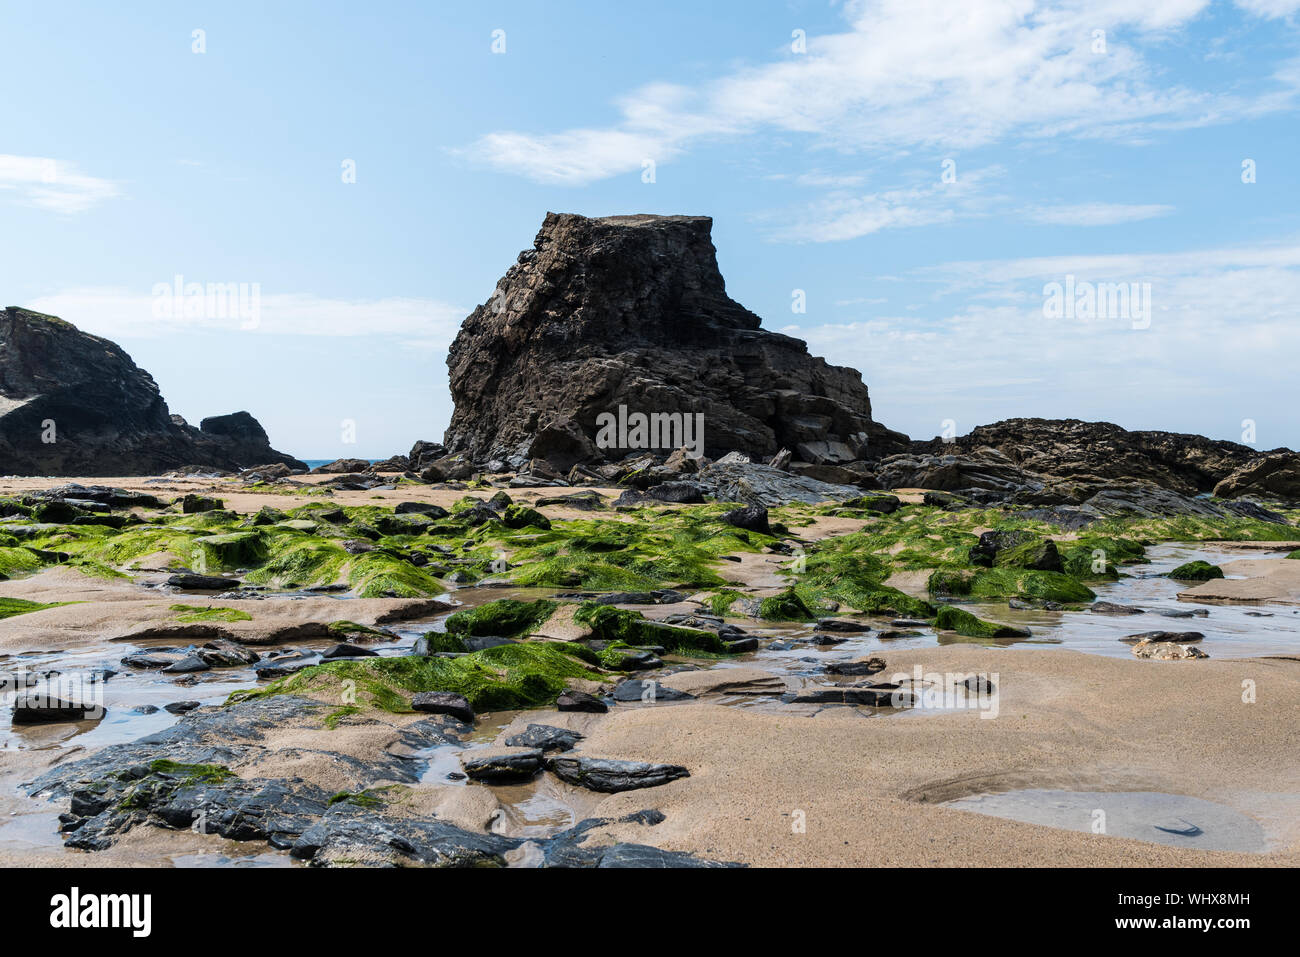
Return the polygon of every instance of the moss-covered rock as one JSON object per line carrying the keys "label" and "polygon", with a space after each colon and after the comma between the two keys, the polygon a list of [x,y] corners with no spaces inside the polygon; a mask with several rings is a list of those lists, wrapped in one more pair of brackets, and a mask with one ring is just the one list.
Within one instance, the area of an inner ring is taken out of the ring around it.
{"label": "moss-covered rock", "polygon": [[237,609],[219,606],[197,606],[181,604],[171,605],[169,610],[177,613],[174,620],[184,623],[191,623],[217,621],[228,622],[252,620],[252,616],[247,612]]}
{"label": "moss-covered rock", "polygon": [[794,588],[788,588],[780,594],[763,598],[760,603],[759,618],[772,621],[808,621],[818,616],[807,606]]}
{"label": "moss-covered rock", "polygon": [[1061,573],[1018,568],[971,569],[938,569],[931,574],[927,582],[928,592],[936,598],[965,597],[987,600],[1004,600],[1010,598],[1021,598],[1072,604],[1088,602],[1096,596],[1091,589],[1069,576]]}
{"label": "moss-covered rock", "polygon": [[939,608],[935,618],[935,628],[943,630],[951,630],[963,636],[988,639],[999,638],[1029,637],[1030,633],[1027,629],[985,621],[966,611],[951,605],[944,605]]}
{"label": "moss-covered rock", "polygon": [[549,529],[553,526],[547,517],[537,510],[528,506],[511,504],[506,506],[502,520],[505,526],[512,529],[522,529],[530,526],[542,529]]}
{"label": "moss-covered rock", "polygon": [[1055,542],[1051,539],[1041,539],[1027,542],[998,552],[993,561],[994,567],[1021,568],[1040,571],[1063,572],[1063,563]]}
{"label": "moss-covered rock", "polygon": [[1170,572],[1168,577],[1175,580],[1184,581],[1206,581],[1225,578],[1221,568],[1201,560],[1195,560],[1179,566]]}
{"label": "moss-covered rock", "polygon": [[267,545],[259,531],[246,531],[204,536],[194,539],[193,544],[200,557],[196,563],[210,571],[246,568],[260,564],[268,557]]}
{"label": "moss-covered rock", "polygon": [[365,704],[390,712],[409,713],[411,695],[435,690],[463,695],[476,713],[539,707],[552,704],[573,680],[607,681],[611,678],[597,670],[598,660],[593,652],[578,645],[557,642],[511,643],[452,658],[416,656],[371,658],[331,662],[308,668],[260,689],[232,694],[230,703],[284,693],[335,695],[346,680],[358,695],[357,705]]}
{"label": "moss-covered rock", "polygon": [[630,646],[659,646],[675,652],[688,654],[696,652],[719,654],[728,652],[726,644],[713,630],[686,628],[648,620],[638,612],[589,602],[583,604],[574,615],[574,621],[590,627],[594,638]]}
{"label": "moss-covered rock", "polygon": [[446,629],[449,634],[460,636],[488,636],[508,638],[518,637],[533,632],[551,617],[558,605],[555,601],[540,599],[533,601],[522,601],[514,599],[500,599],[455,613],[446,620]]}

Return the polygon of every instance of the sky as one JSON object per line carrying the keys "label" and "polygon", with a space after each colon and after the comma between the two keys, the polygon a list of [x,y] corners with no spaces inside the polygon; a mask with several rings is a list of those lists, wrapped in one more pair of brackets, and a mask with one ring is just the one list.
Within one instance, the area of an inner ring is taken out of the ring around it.
{"label": "sky", "polygon": [[[246,408],[264,424],[275,446],[303,458],[385,457],[442,434],[452,413],[444,356],[461,322],[533,239],[546,212],[708,214],[729,294],[763,318],[764,327],[804,339],[813,353],[862,371],[878,422],[923,439],[1014,416],[1068,417],[1203,434],[1268,448],[1300,445],[1294,370],[1300,344],[1300,0],[992,0],[844,2],[498,2],[52,3],[0,2],[0,303],[46,311],[121,344],[189,421]],[[231,293],[198,303],[186,292],[211,286]]]}

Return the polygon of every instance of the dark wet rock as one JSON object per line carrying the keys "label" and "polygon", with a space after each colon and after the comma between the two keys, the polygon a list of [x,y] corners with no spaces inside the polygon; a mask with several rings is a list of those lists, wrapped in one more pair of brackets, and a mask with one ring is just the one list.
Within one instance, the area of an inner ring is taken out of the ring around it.
{"label": "dark wet rock", "polygon": [[1107,485],[1119,487],[1146,484],[1189,496],[1210,492],[1222,480],[1246,464],[1259,459],[1261,454],[1248,446],[1193,435],[1153,431],[1128,431],[1112,423],[1028,418],[1018,418],[977,427],[966,436],[912,443],[911,454],[974,456],[991,452],[1010,467],[1025,472],[1044,485],[1058,484],[1062,490],[1050,496],[1052,501],[1023,501],[1019,504],[1078,504],[1094,490]]}
{"label": "dark wet rock", "polygon": [[864,687],[848,686],[831,686],[807,689],[795,695],[792,702],[800,704],[840,704],[876,707],[911,707],[915,702],[915,697],[911,692],[902,690],[896,684],[883,683]]}
{"label": "dark wet rock", "polygon": [[145,715],[153,714],[161,710],[157,706],[149,704],[143,704],[131,709],[131,712],[136,714]]}
{"label": "dark wet rock", "polygon": [[922,636],[922,632],[912,629],[888,629],[880,631],[876,637],[880,640],[889,641]]}
{"label": "dark wet rock", "polygon": [[941,491],[926,491],[922,499],[924,505],[938,508],[948,511],[953,511],[971,507],[975,504],[969,498]]}
{"label": "dark wet rock", "polygon": [[878,657],[848,661],[833,662],[828,664],[825,669],[826,673],[845,676],[865,676],[875,674],[884,670],[886,666],[885,659]]}
{"label": "dark wet rock", "polygon": [[162,669],[163,673],[176,674],[196,673],[211,670],[212,666],[196,653],[185,656],[167,665]]}
{"label": "dark wet rock", "polygon": [[562,506],[587,511],[601,510],[607,507],[601,495],[593,491],[559,496],[546,496],[538,498],[535,503],[538,507],[555,506]]}
{"label": "dark wet rock", "polygon": [[669,482],[653,486],[643,491],[631,490],[625,492],[613,503],[615,507],[632,507],[665,503],[680,504],[699,504],[704,502],[704,491],[698,484],[691,482]]}
{"label": "dark wet rock", "polygon": [[70,700],[45,691],[33,690],[19,692],[15,697],[12,708],[12,722],[14,725],[99,720],[106,712],[101,705],[83,700]]}
{"label": "dark wet rock", "polygon": [[163,709],[170,713],[175,714],[184,714],[201,707],[201,703],[193,700],[185,700],[181,701],[165,704]]}
{"label": "dark wet rock", "polygon": [[1201,641],[1204,637],[1203,633],[1193,631],[1185,632],[1149,631],[1123,637],[1119,640],[1129,643],[1136,643],[1144,641],[1155,643],[1162,642],[1193,643]]}
{"label": "dark wet rock", "polygon": [[664,652],[655,650],[631,648],[616,648],[611,650],[606,660],[605,666],[618,671],[639,671],[655,669],[663,666],[663,661],[658,655]]}
{"label": "dark wet rock", "polygon": [[653,703],[667,701],[694,700],[694,695],[667,687],[654,680],[630,679],[618,683],[612,693],[613,699],[622,703],[641,702]]}
{"label": "dark wet rock", "polygon": [[462,695],[450,692],[422,692],[412,697],[411,706],[413,710],[428,713],[449,715],[461,721],[471,724],[475,721],[475,714],[467,699]]}
{"label": "dark wet rock", "polygon": [[604,845],[586,840],[591,830],[615,823],[637,823],[652,827],[664,821],[664,814],[654,810],[645,810],[619,819],[597,818],[585,819],[573,827],[559,833],[541,846],[545,866],[568,868],[731,868],[744,866],[737,863],[725,863],[698,858],[685,852],[667,851],[647,845],[628,843]]}
{"label": "dark wet rock", "polygon": [[190,654],[185,650],[173,648],[156,648],[132,653],[121,659],[121,664],[135,669],[148,670],[165,668],[182,660]]}
{"label": "dark wet rock", "polygon": [[924,620],[903,618],[897,618],[890,621],[891,626],[897,628],[905,628],[924,627],[928,625],[928,622]]}
{"label": "dark wet rock", "polygon": [[1300,456],[1293,452],[1287,451],[1274,454],[1268,454],[1246,464],[1221,479],[1214,487],[1213,493],[1216,497],[1234,499],[1243,496],[1253,496],[1270,500],[1279,500],[1287,502],[1300,502]]}
{"label": "dark wet rock", "polygon": [[1107,601],[1097,601],[1089,606],[1089,611],[1096,614],[1117,615],[1132,615],[1144,613],[1144,609],[1139,608],[1135,606],[1124,605]]}
{"label": "dark wet rock", "polygon": [[364,473],[370,471],[372,465],[368,460],[355,458],[341,458],[315,468],[311,470],[311,474],[337,474]]}
{"label": "dark wet rock", "polygon": [[720,516],[720,520],[726,524],[746,530],[764,534],[771,534],[767,507],[760,505],[749,505],[729,511]]}
{"label": "dark wet rock", "polygon": [[394,508],[395,515],[423,515],[433,519],[447,518],[450,513],[444,508],[432,503],[406,501],[397,504]]}
{"label": "dark wet rock", "polygon": [[572,750],[584,737],[580,732],[548,725],[536,724],[529,724],[524,731],[506,738],[505,744],[511,747],[534,748],[544,752]]}
{"label": "dark wet rock", "polygon": [[1207,617],[1209,613],[1207,609],[1199,608],[1195,609],[1168,609],[1156,611],[1158,614],[1164,617],[1180,619],[1195,617]]}
{"label": "dark wet rock", "polygon": [[262,658],[259,654],[232,641],[224,639],[218,639],[206,643],[195,652],[210,668],[238,667],[255,664]]}
{"label": "dark wet rock", "polygon": [[321,658],[326,660],[338,658],[352,658],[377,656],[378,653],[371,649],[346,642],[335,644],[321,653]]}
{"label": "dark wet rock", "polygon": [[1042,599],[1028,599],[1016,597],[1011,597],[1007,603],[1009,608],[1025,610],[1028,609],[1037,609],[1054,611],[1063,609],[1062,603],[1050,600]]}
{"label": "dark wet rock", "polygon": [[506,867],[506,854],[519,846],[520,840],[489,834],[474,833],[436,819],[396,819],[379,815],[370,809],[341,801],[329,806],[321,817],[302,829],[290,846],[290,855],[318,867],[353,866],[355,862],[388,867],[417,865],[437,867]]}
{"label": "dark wet rock", "polygon": [[725,652],[731,654],[738,654],[756,652],[759,647],[759,642],[757,636],[750,636],[729,641],[725,641]]}
{"label": "dark wet rock", "polygon": [[814,627],[814,631],[831,632],[860,633],[870,632],[872,630],[870,626],[863,622],[850,619],[834,618],[824,618],[818,620]]}
{"label": "dark wet rock", "polygon": [[566,690],[557,697],[556,707],[560,711],[584,712],[593,713],[607,713],[608,705],[603,701],[588,693],[576,690]]}
{"label": "dark wet rock", "polygon": [[254,670],[258,680],[272,680],[286,677],[320,662],[320,656],[313,653],[297,652],[290,652],[263,658],[254,664]]}
{"label": "dark wet rock", "polygon": [[822,631],[815,631],[808,640],[813,644],[820,646],[830,646],[842,644],[848,641],[849,639],[840,635]]}
{"label": "dark wet rock", "polygon": [[461,762],[466,775],[472,780],[494,784],[516,783],[530,779],[541,771],[543,753],[541,749],[536,748],[510,752],[497,752],[484,755],[471,751],[462,755]]}
{"label": "dark wet rock", "polygon": [[240,587],[241,583],[239,579],[188,573],[172,574],[165,582],[166,585],[180,589],[193,591],[202,590],[222,591]]}
{"label": "dark wet rock", "polygon": [[676,765],[598,758],[575,755],[558,755],[546,759],[546,768],[568,783],[603,793],[613,793],[662,785],[690,775],[686,768]]}
{"label": "dark wet rock", "polygon": [[696,482],[718,501],[737,502],[770,508],[794,502],[816,503],[828,501],[844,501],[861,496],[861,489],[855,486],[826,483],[809,477],[795,475],[765,465],[716,462],[704,468],[697,477]]}
{"label": "dark wet rock", "polygon": [[986,675],[976,674],[967,677],[958,683],[968,691],[981,695],[988,695],[996,692],[996,685]]}

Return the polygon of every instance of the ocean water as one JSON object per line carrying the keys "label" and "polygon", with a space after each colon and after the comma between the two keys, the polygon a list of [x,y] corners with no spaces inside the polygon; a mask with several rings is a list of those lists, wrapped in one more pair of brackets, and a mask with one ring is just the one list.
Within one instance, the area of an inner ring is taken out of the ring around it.
{"label": "ocean water", "polygon": [[[337,457],[329,459],[305,459],[301,460],[307,465],[309,469],[314,469],[337,460]],[[364,460],[373,464],[380,461],[384,461],[384,459],[377,459],[373,458]]]}

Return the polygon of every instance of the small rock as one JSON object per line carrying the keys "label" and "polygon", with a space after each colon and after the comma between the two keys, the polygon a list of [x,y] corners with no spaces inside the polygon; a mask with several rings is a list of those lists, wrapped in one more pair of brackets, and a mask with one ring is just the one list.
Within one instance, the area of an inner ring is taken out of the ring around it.
{"label": "small rock", "polygon": [[332,646],[321,653],[322,659],[365,657],[377,656],[378,653],[371,649],[348,643],[340,643]]}
{"label": "small rock", "polygon": [[583,712],[592,713],[608,713],[608,706],[598,698],[585,692],[574,690],[566,690],[558,696],[556,704],[559,711]]}
{"label": "small rock", "polygon": [[507,738],[505,742],[506,746],[539,749],[543,752],[572,750],[584,737],[580,732],[548,725],[536,724],[529,724],[525,731]]}
{"label": "small rock", "polygon": [[543,753],[541,749],[527,749],[522,751],[481,755],[470,752],[462,756],[461,762],[467,776],[472,780],[493,784],[512,783],[528,780],[534,776],[541,770]]}
{"label": "small rock", "polygon": [[1132,615],[1144,613],[1143,609],[1132,606],[1125,605],[1104,601],[1096,601],[1089,607],[1089,611],[1096,614],[1119,615]]}
{"label": "small rock", "polygon": [[466,723],[472,724],[475,720],[475,714],[467,699],[461,695],[449,692],[423,692],[412,697],[411,706],[413,710],[429,713],[450,715]]}
{"label": "small rock", "polygon": [[690,772],[683,766],[597,758],[572,755],[563,755],[549,758],[547,768],[567,783],[604,793],[614,793],[642,788],[659,786],[680,778],[688,777]]}
{"label": "small rock", "polygon": [[164,705],[164,710],[173,714],[182,714],[187,713],[201,707],[201,702],[193,700],[184,700]]}

